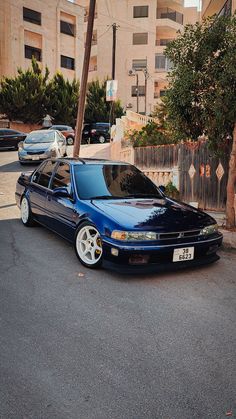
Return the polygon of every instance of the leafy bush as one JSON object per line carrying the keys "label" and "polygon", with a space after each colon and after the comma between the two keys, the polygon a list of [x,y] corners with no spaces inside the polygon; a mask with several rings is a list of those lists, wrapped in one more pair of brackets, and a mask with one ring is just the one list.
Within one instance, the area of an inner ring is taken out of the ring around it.
{"label": "leafy bush", "polygon": [[174,186],[172,182],[171,181],[166,185],[165,190],[165,194],[170,197],[174,199],[179,199],[179,194],[180,196],[178,189]]}
{"label": "leafy bush", "polygon": [[133,147],[142,147],[155,145],[172,144],[173,144],[173,140],[165,131],[161,131],[159,125],[154,122],[150,122],[140,130],[133,130],[126,133],[126,137],[130,143]]}

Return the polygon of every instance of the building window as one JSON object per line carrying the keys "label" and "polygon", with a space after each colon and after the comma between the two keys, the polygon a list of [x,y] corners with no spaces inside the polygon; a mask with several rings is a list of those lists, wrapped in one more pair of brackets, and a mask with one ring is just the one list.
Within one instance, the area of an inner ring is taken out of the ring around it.
{"label": "building window", "polygon": [[39,25],[41,25],[41,13],[27,8],[23,7],[23,20]]}
{"label": "building window", "polygon": [[135,18],[139,18],[148,17],[148,6],[134,6],[133,9],[133,17]]}
{"label": "building window", "polygon": [[172,63],[165,55],[161,54],[155,54],[155,67],[156,71],[168,71],[172,69],[173,67]]}
{"label": "building window", "polygon": [[132,62],[132,68],[136,70],[140,70],[148,68],[147,67],[147,59],[133,59]]}
{"label": "building window", "polygon": [[61,55],[61,67],[73,70],[75,69],[75,62],[74,58],[69,57]]}
{"label": "building window", "polygon": [[32,59],[34,56],[37,61],[41,61],[42,57],[42,53],[41,49],[27,45],[25,45],[25,58]]}
{"label": "building window", "polygon": [[133,36],[133,45],[141,45],[148,44],[148,33],[134,33]]}
{"label": "building window", "polygon": [[75,25],[71,23],[61,20],[60,23],[60,32],[71,36],[75,36]]}
{"label": "building window", "polygon": [[166,90],[160,90],[160,97],[162,97],[166,95]]}
{"label": "building window", "polygon": [[145,86],[141,85],[139,85],[137,89],[137,87],[138,86],[132,86],[131,89],[131,96],[133,97],[137,97],[137,91],[138,89],[138,96],[145,96]]}
{"label": "building window", "polygon": [[167,46],[170,42],[174,40],[174,38],[170,38],[168,39],[157,39],[156,41],[156,45],[159,46]]}

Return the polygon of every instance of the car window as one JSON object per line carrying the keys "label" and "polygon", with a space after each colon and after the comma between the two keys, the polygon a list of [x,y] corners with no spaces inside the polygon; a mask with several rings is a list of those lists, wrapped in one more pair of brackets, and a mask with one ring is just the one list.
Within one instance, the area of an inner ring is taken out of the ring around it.
{"label": "car window", "polygon": [[52,180],[51,187],[51,189],[54,189],[60,187],[65,187],[67,188],[69,193],[71,193],[71,181],[70,168],[69,164],[61,162],[58,167],[56,171]]}
{"label": "car window", "polygon": [[51,176],[55,166],[55,162],[53,161],[47,161],[45,165],[41,168],[40,166],[39,170],[39,174],[37,170],[37,173],[36,171],[33,177],[33,182],[45,187],[48,188]]}
{"label": "car window", "polygon": [[28,144],[47,143],[51,143],[55,141],[55,131],[39,132],[41,131],[34,131],[27,135],[26,140],[25,138],[25,143]]}

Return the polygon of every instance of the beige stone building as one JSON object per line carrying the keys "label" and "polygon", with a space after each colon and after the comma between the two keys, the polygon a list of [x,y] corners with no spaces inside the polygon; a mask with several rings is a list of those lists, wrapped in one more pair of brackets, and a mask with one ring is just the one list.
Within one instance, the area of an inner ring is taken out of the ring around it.
{"label": "beige stone building", "polygon": [[82,69],[84,49],[83,39],[84,35],[84,9],[78,3],[65,0],[0,0],[0,76],[5,75],[11,76],[15,74],[18,67],[25,69],[30,66],[30,61],[33,54],[43,67],[48,66],[52,76],[58,70],[62,72],[65,77],[71,80],[75,77],[80,78]]}
{"label": "beige stone building", "polygon": [[[150,114],[158,100],[164,95],[167,85],[167,74],[172,65],[163,53],[169,41],[176,37],[177,31],[182,30],[185,23],[194,23],[198,18],[197,8],[183,8],[183,0],[97,0],[89,73],[89,80],[97,78],[101,80],[107,77],[111,78],[112,64],[112,25],[116,23],[117,31],[115,77],[118,81],[118,95],[124,107],[142,113]],[[19,67],[26,69],[30,64],[30,60],[33,54],[43,66],[48,65],[51,75],[59,70],[71,81],[73,77],[80,78],[82,69],[89,0],[0,0],[0,75],[14,75]]]}
{"label": "beige stone building", "polygon": [[[167,74],[172,65],[164,54],[166,44],[177,36],[177,31],[182,30],[184,24],[196,22],[199,18],[197,8],[183,8],[183,0],[97,0],[96,15],[94,24],[93,41],[90,63],[89,79],[111,77],[112,67],[112,24],[117,24],[116,60],[115,77],[118,81],[118,96],[121,100],[123,106],[134,111],[150,114],[159,98],[164,95],[167,85]],[[79,0],[87,12],[85,16],[85,26],[87,20],[89,0]]]}

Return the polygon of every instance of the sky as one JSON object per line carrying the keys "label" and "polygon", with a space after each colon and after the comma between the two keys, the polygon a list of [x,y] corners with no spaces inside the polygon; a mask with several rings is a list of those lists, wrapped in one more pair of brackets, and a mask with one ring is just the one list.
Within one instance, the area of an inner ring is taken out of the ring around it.
{"label": "sky", "polygon": [[201,0],[185,0],[184,3],[185,7],[190,7],[197,6],[199,10],[201,4]]}

